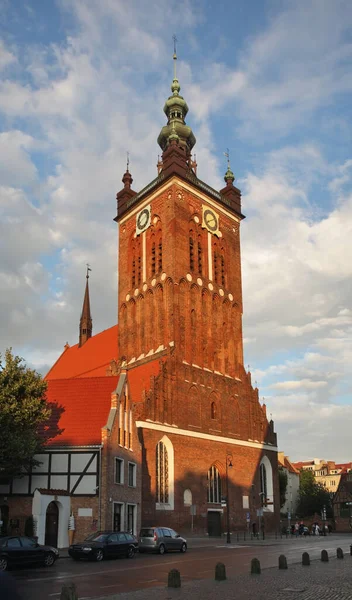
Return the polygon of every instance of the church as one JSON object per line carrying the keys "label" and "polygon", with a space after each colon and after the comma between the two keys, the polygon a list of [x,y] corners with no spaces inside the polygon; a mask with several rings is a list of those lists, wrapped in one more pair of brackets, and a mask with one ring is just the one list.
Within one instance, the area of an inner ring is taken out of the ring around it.
{"label": "church", "polygon": [[137,193],[133,188],[133,179],[128,167],[122,178],[123,188],[117,193],[118,257],[118,325],[92,336],[88,270],[79,331],[79,343],[73,346],[66,345],[62,354],[46,376],[48,387],[47,398],[53,409],[52,418],[62,432],[47,445],[39,466],[30,473],[0,488],[0,505],[9,527],[20,526],[23,519],[32,514],[39,541],[67,547],[69,527],[77,540],[98,529],[129,530],[138,535],[140,526],[165,525],[182,532],[214,535],[263,528],[267,531],[278,529],[280,508],[278,474],[277,441],[273,420],[268,421],[265,405],[260,404],[258,390],[252,386],[250,371],[245,371],[243,356],[240,226],[243,218],[240,191],[235,185],[229,161],[222,190],[216,190],[197,177],[197,165],[192,152],[197,139],[186,121],[188,106],[180,92],[175,55],[171,94],[163,105],[167,121],[160,131],[158,143],[162,151],[155,179]]}

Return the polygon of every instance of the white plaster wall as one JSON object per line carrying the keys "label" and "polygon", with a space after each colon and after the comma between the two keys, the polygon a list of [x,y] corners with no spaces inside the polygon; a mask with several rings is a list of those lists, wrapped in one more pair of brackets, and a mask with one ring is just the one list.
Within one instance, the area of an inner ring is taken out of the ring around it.
{"label": "white plaster wall", "polygon": [[57,503],[59,511],[58,532],[58,548],[64,548],[69,545],[68,534],[68,526],[70,514],[70,496],[63,496],[43,495],[37,490],[36,490],[33,497],[32,508],[33,517],[36,524],[36,534],[38,538],[38,544],[45,544],[45,535],[46,513],[47,508],[50,502],[54,501]]}

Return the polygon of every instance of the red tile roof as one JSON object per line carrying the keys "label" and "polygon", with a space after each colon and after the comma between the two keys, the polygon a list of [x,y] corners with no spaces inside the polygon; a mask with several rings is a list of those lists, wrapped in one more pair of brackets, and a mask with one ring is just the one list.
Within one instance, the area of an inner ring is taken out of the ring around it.
{"label": "red tile roof", "polygon": [[80,348],[77,344],[71,347],[67,347],[47,374],[45,378],[47,381],[51,380],[86,377],[92,377],[105,376],[110,364],[113,359],[117,360],[118,352],[118,325],[116,325],[93,336]]}
{"label": "red tile roof", "polygon": [[97,445],[101,443],[101,429],[106,423],[111,404],[111,394],[116,388],[118,381],[118,377],[113,376],[109,377],[92,377],[84,378],[80,377],[68,379],[48,379],[47,399],[49,404],[54,403],[53,410],[49,426],[54,431],[57,426],[64,431],[49,441],[48,446],[70,445],[75,446]]}
{"label": "red tile roof", "polygon": [[148,391],[151,387],[151,378],[157,376],[160,372],[160,359],[156,359],[136,367],[128,369],[128,384],[132,402],[136,403],[143,401],[143,392],[144,390]]}

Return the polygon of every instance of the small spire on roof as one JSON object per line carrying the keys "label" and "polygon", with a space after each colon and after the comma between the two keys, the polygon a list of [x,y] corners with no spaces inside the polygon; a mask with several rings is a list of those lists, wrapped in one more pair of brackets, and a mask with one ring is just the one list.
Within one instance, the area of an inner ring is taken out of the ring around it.
{"label": "small spire on roof", "polygon": [[89,272],[93,269],[91,269],[89,264],[87,264],[86,279],[86,285],[84,298],[79,328],[79,348],[92,336],[92,320],[90,308],[89,285]]}

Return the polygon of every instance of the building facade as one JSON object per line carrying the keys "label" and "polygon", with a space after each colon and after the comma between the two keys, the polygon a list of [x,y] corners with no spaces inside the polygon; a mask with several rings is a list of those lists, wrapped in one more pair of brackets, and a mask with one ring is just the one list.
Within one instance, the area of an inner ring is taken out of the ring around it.
{"label": "building facade", "polygon": [[281,513],[285,513],[286,515],[290,515],[290,518],[295,518],[296,510],[299,498],[299,471],[294,467],[289,458],[289,457],[284,455],[284,452],[279,452],[278,457],[279,469],[281,469],[285,472],[287,476],[287,480],[286,499],[285,504],[281,508]]}
{"label": "building facade", "polygon": [[316,483],[320,483],[325,486],[330,493],[335,493],[338,489],[342,474],[352,471],[352,462],[344,463],[337,463],[334,461],[326,461],[325,459],[315,458],[311,460],[292,463],[293,465],[298,471],[303,470],[308,470],[313,472]]}
{"label": "building facade", "polygon": [[[123,177],[123,188],[117,194],[117,221],[119,230],[118,326],[92,337],[88,279],[80,324],[79,345],[67,348],[47,376],[49,399],[64,409],[57,422],[65,431],[53,439],[46,452],[65,453],[65,463],[57,478],[45,470],[46,480],[25,489],[34,497],[27,501],[27,510],[37,493],[50,496],[50,503],[41,506],[44,513],[51,502],[66,504],[65,527],[68,513],[79,523],[79,519],[90,519],[79,524],[79,537],[93,527],[138,530],[139,525],[168,525],[178,530],[221,535],[230,523],[231,531],[256,528],[259,523],[268,530],[279,527],[280,504],[279,499],[277,444],[273,421],[268,422],[265,405],[260,404],[258,389],[252,386],[251,375],[244,367],[243,355],[240,226],[243,219],[240,190],[234,186],[234,176],[228,163],[224,187],[218,192],[197,177],[197,165],[191,153],[196,141],[191,128],[186,124],[187,104],[181,94],[175,69],[170,95],[164,106],[167,122],[157,139],[163,154],[157,165],[157,177],[138,193],[132,189],[133,180],[128,168]],[[88,400],[77,413],[76,388],[84,385]],[[79,472],[72,472],[72,465],[78,465],[75,452],[82,454]],[[57,459],[44,458],[43,464],[56,464]]]}

